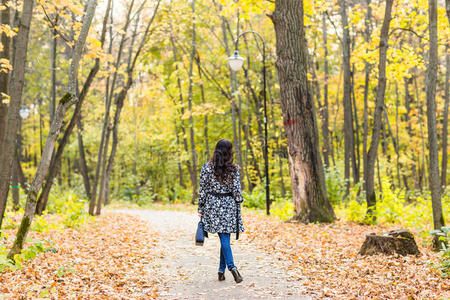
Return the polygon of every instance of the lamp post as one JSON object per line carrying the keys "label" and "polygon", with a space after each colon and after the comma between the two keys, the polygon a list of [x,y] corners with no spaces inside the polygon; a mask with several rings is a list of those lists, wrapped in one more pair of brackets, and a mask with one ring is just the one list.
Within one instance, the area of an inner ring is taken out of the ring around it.
{"label": "lamp post", "polygon": [[239,55],[238,48],[238,43],[240,38],[245,35],[250,33],[259,38],[262,42],[263,47],[262,51],[263,61],[263,88],[264,110],[264,151],[265,175],[266,205],[266,212],[268,216],[270,213],[270,206],[271,202],[270,197],[270,183],[269,179],[268,158],[268,141],[267,118],[267,109],[266,86],[266,53],[266,45],[265,41],[259,33],[255,31],[245,31],[238,35],[234,43],[235,45],[235,50],[233,55],[227,59],[230,67],[234,71],[240,70],[245,60],[246,59]]}

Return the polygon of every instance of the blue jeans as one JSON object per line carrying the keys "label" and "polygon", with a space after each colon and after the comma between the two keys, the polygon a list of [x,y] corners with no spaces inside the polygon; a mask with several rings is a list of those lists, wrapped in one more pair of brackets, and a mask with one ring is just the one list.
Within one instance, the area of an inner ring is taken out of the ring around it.
{"label": "blue jeans", "polygon": [[220,253],[220,259],[219,272],[224,272],[227,266],[229,271],[230,270],[235,267],[231,248],[230,243],[230,233],[218,233],[218,235],[220,239],[221,244]]}

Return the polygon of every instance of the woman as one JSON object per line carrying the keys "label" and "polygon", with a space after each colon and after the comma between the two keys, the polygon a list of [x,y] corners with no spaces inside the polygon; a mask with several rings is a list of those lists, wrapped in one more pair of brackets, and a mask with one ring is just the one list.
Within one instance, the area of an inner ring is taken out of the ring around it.
{"label": "woman", "polygon": [[219,282],[225,280],[225,270],[227,266],[237,284],[243,280],[234,263],[230,242],[230,237],[231,233],[243,232],[244,229],[240,212],[240,204],[242,201],[240,181],[239,167],[233,163],[233,154],[232,143],[226,139],[221,139],[218,142],[211,160],[202,166],[200,177],[199,202],[198,210],[199,216],[203,217],[204,227],[205,231],[212,233],[217,233],[220,239],[221,246],[220,251],[220,261],[218,273]]}

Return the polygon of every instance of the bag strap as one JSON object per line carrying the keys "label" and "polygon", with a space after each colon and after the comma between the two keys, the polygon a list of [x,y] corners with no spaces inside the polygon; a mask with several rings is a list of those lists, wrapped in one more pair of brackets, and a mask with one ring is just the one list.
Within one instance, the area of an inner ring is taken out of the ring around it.
{"label": "bag strap", "polygon": [[240,202],[235,202],[236,204],[236,240],[240,239],[239,238],[239,220],[240,206]]}

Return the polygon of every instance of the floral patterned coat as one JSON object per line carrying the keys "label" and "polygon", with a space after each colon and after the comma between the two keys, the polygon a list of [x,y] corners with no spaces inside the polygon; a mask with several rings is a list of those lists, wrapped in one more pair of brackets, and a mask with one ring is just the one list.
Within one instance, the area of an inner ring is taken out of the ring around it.
{"label": "floral patterned coat", "polygon": [[[203,214],[204,227],[207,232],[212,233],[236,233],[236,209],[240,210],[240,205],[234,201],[242,202],[239,168],[232,174],[232,180],[228,185],[224,185],[218,181],[214,173],[213,167],[211,163],[207,162],[202,167],[200,175],[200,182],[198,206],[198,211]],[[239,232],[244,232],[244,228],[240,212],[239,210]],[[231,192],[234,196],[215,196],[210,193],[228,193]]]}

